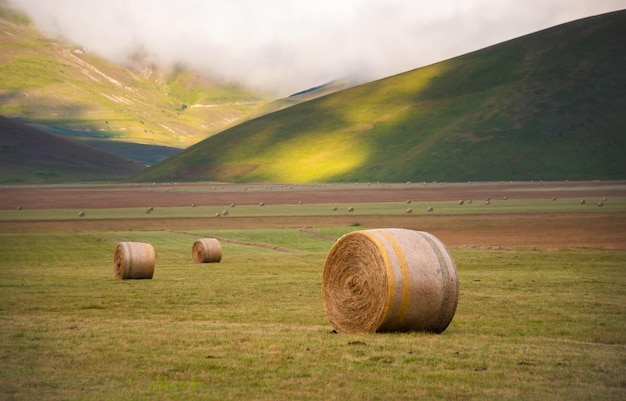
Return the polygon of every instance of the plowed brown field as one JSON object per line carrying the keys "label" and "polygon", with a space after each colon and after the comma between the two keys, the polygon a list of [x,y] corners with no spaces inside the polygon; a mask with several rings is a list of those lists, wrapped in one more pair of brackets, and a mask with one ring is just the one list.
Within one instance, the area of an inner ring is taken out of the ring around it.
{"label": "plowed brown field", "polygon": [[[6,187],[0,189],[0,210],[13,210],[18,206],[28,209],[127,208],[151,206],[158,207],[200,205],[257,204],[260,199],[269,204],[294,204],[304,199],[308,203],[351,203],[420,200],[498,199],[506,196],[520,199],[575,198],[597,199],[626,196],[626,182],[559,182],[555,183],[496,183],[405,185],[338,185],[302,186],[256,185],[252,186],[211,184],[137,185],[37,187]],[[256,217],[200,218],[102,219],[98,220],[84,219],[44,221],[0,221],[0,232],[62,231],[173,230],[228,229],[301,227],[348,226],[357,222],[363,227],[401,227],[431,232],[449,246],[490,247],[500,248],[517,247],[587,247],[626,248],[626,213],[618,212],[605,213],[597,212],[446,215],[357,215]]]}

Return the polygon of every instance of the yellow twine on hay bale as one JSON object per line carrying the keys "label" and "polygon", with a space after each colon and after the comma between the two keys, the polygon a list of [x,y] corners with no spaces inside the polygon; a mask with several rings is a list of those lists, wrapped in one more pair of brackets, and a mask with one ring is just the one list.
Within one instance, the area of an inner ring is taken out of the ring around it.
{"label": "yellow twine on hay bale", "polygon": [[199,263],[205,263],[220,262],[222,257],[222,251],[220,242],[215,238],[203,238],[195,241],[192,248],[192,257],[194,262]]}
{"label": "yellow twine on hay bale", "polygon": [[147,243],[133,242],[120,242],[115,246],[114,259],[114,274],[117,279],[152,279],[155,265],[155,252],[153,246]]}
{"label": "yellow twine on hay bale", "polygon": [[345,333],[406,331],[428,331],[440,333],[446,329],[454,316],[457,307],[459,287],[454,260],[442,242],[430,233],[403,229],[389,228],[357,231],[346,234],[337,241],[330,250],[325,262],[322,281],[322,297],[327,316],[336,330]]}

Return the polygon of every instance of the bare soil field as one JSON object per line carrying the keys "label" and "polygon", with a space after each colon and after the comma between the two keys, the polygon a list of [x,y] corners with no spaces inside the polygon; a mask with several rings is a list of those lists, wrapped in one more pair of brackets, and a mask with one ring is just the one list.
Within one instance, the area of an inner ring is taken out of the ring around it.
{"label": "bare soil field", "polygon": [[267,204],[292,204],[302,201],[309,204],[326,203],[375,202],[416,200],[482,200],[487,198],[498,199],[505,197],[521,199],[541,199],[573,197],[587,198],[620,197],[626,196],[626,181],[599,182],[588,182],[470,183],[458,184],[334,184],[320,185],[256,184],[252,185],[234,184],[191,183],[179,184],[145,184],[46,186],[7,186],[0,188],[0,210],[9,210],[21,207],[28,209],[55,209],[157,207],[187,206],[193,203],[200,206],[224,206],[233,203],[242,205],[263,202]]}
{"label": "bare soil field", "polygon": [[[289,186],[256,184],[252,186],[211,184],[138,185],[35,187],[7,187],[0,189],[0,209],[15,209],[16,205],[30,209],[114,208],[143,207],[150,205],[157,207],[200,205],[257,204],[261,199],[268,204],[293,204],[303,200],[307,203],[333,203],[469,199],[480,200],[491,198],[543,199],[557,197],[597,199],[626,196],[626,182],[559,182],[551,183],[398,184],[386,186],[382,184],[367,185]],[[400,227],[431,232],[449,246],[483,247],[501,249],[516,247],[535,247],[550,248],[579,247],[626,248],[626,213],[605,213],[597,212],[448,215],[356,215],[206,218],[92,219],[37,221],[0,221],[0,232],[167,230],[207,230],[230,229],[350,226],[369,228],[378,227]]]}

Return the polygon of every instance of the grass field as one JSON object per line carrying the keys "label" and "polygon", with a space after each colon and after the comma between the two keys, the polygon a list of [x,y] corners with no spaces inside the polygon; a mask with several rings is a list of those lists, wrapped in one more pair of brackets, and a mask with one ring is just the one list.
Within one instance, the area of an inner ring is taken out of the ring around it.
{"label": "grass field", "polygon": [[[443,334],[415,333],[333,334],[321,303],[321,275],[325,257],[335,238],[366,226],[331,225],[305,228],[255,228],[156,230],[83,230],[60,225],[57,230],[0,232],[0,400],[120,400],[161,399],[166,400],[281,399],[310,400],[456,399],[467,400],[623,400],[626,396],[626,270],[626,250],[584,246],[566,247],[541,246],[489,247],[455,245],[449,248],[456,262],[460,283],[459,307],[449,327]],[[113,249],[118,241],[150,242],[158,253],[153,280],[115,280],[113,273]],[[191,257],[192,243],[205,235],[221,238],[223,261],[215,264],[195,264]],[[281,216],[268,205],[233,208],[251,215],[256,211]],[[623,236],[623,209],[603,210],[603,215],[614,215]],[[166,208],[172,222],[193,208]],[[504,220],[528,213],[517,199],[517,210],[500,216]],[[388,204],[358,205],[375,208],[380,213],[396,213]],[[25,211],[34,219],[45,218],[50,211]],[[127,211],[118,209],[116,217],[123,219]],[[488,209],[475,216],[491,215]]]}

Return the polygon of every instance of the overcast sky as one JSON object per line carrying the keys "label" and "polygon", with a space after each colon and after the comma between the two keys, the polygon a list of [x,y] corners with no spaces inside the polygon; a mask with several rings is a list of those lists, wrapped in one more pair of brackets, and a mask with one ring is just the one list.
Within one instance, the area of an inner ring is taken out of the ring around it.
{"label": "overcast sky", "polygon": [[377,79],[423,66],[562,23],[589,16],[626,8],[625,0],[176,0],[8,0],[17,8],[25,11],[46,35],[65,37],[93,52],[118,62],[127,60],[130,54],[141,52],[158,63],[182,63],[226,79],[282,95],[286,95],[339,78],[355,76],[363,80]]}

